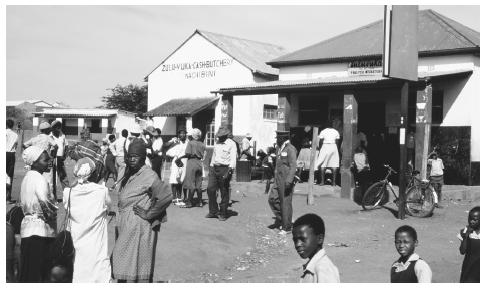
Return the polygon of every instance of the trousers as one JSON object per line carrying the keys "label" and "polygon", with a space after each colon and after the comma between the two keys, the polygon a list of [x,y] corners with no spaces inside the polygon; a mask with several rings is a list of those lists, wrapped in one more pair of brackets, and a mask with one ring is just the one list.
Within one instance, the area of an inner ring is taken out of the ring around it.
{"label": "trousers", "polygon": [[275,215],[276,219],[275,223],[282,225],[282,229],[287,231],[292,228],[292,212],[293,214],[292,204],[293,184],[289,187],[285,187],[284,183],[279,183],[280,181],[274,184],[269,194],[268,202],[272,211]]}
{"label": "trousers", "polygon": [[[216,215],[219,211],[221,215],[226,215],[229,202],[229,181],[230,179],[228,173],[230,168],[226,166],[215,166],[210,168],[208,178],[208,186],[207,190],[209,206],[209,213]],[[217,198],[216,193],[219,188],[221,197],[221,201],[218,208]]]}

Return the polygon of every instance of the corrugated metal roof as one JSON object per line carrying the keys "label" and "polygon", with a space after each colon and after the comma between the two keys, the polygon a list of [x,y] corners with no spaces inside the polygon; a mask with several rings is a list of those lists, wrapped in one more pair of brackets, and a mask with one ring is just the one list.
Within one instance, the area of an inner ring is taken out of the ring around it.
{"label": "corrugated metal roof", "polygon": [[120,110],[114,109],[108,109],[88,108],[84,109],[80,108],[48,108],[41,111],[33,113],[36,115],[50,116],[65,117],[109,117],[117,115]]}
{"label": "corrugated metal roof", "polygon": [[[219,91],[214,91],[219,93],[240,92],[251,92],[252,90],[269,89],[275,88],[276,89],[314,88],[319,87],[344,86],[370,84],[374,84],[388,81],[392,81],[395,79],[388,78],[381,75],[357,75],[359,76],[336,77],[332,77],[308,79],[277,81],[272,81],[256,83],[245,85],[221,88]],[[444,71],[422,72],[418,74],[419,79],[424,79],[428,77],[453,76],[472,73],[472,70],[463,70]]]}
{"label": "corrugated metal roof", "polygon": [[224,35],[206,31],[197,30],[173,52],[168,56],[153,70],[145,77],[145,81],[147,81],[149,75],[167,60],[182,46],[196,34],[200,35],[220,49],[248,68],[254,73],[260,73],[274,75],[278,75],[278,70],[265,63],[267,62],[288,53],[283,47],[271,44]]}
{"label": "corrugated metal roof", "polygon": [[202,98],[183,98],[173,99],[143,114],[146,116],[162,116],[166,117],[183,116],[192,116],[198,112],[203,110],[209,107],[215,103],[220,97],[206,97]]}
{"label": "corrugated metal roof", "polygon": [[[383,51],[383,19],[326,40],[280,57],[273,60],[267,63],[275,67],[312,63],[340,61],[344,59],[362,57],[381,56]],[[479,52],[480,40],[480,33],[438,13],[432,10],[419,11],[419,20],[418,45],[419,55],[430,54],[436,52],[440,52],[477,49]]]}

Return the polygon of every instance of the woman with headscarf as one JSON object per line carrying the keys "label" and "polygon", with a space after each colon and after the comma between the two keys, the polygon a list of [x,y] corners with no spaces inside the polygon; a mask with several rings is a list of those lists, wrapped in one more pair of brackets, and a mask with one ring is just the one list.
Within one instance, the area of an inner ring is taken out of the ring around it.
{"label": "woman with headscarf", "polygon": [[166,208],[171,204],[171,194],[169,186],[163,183],[152,169],[145,165],[146,151],[145,142],[141,139],[134,139],[127,150],[127,169],[123,179],[120,184],[118,206],[119,212],[117,222],[118,235],[113,252],[113,276],[120,282],[152,282],[153,277],[157,237],[161,222],[166,221]]}
{"label": "woman with headscarf", "polygon": [[50,190],[47,180],[41,175],[50,169],[48,167],[50,158],[45,150],[37,146],[31,146],[24,150],[22,157],[26,165],[27,172],[24,177],[21,185],[20,200],[22,209],[25,216],[21,223],[20,235],[21,237],[21,255],[20,282],[44,282],[47,278],[49,266],[49,258],[48,253],[49,247],[54,240],[56,227],[57,208],[55,204],[54,196]]}
{"label": "woman with headscarf", "polygon": [[68,228],[70,228],[72,238],[75,251],[75,255],[73,271],[73,283],[85,282],[108,283],[111,277],[111,268],[108,250],[108,238],[107,215],[108,207],[111,201],[109,195],[108,188],[102,185],[88,181],[88,179],[95,170],[96,166],[94,161],[87,156],[78,160],[74,167],[73,171],[74,175],[77,179],[75,186],[71,188],[65,188],[63,192],[63,200],[66,210],[70,204],[70,214]]}
{"label": "woman with headscarf", "polygon": [[[202,161],[204,157],[206,147],[204,143],[200,141],[201,139],[201,131],[195,127],[191,132],[192,139],[188,142],[185,152],[185,155],[181,158],[187,158],[186,175],[183,182],[183,188],[188,190],[188,198],[184,206],[179,206],[185,208],[190,208],[194,205],[201,207],[203,206],[202,197],[202,187],[203,163]],[[193,197],[195,192],[197,192],[198,199],[198,203],[193,203]]]}

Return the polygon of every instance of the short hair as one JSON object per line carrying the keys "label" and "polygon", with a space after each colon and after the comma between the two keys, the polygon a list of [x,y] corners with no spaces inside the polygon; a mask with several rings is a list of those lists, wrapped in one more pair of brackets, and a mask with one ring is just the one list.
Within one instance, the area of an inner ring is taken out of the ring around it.
{"label": "short hair", "polygon": [[319,216],[315,214],[311,213],[304,215],[300,217],[294,222],[293,226],[296,227],[304,225],[306,225],[310,227],[316,235],[325,234],[325,224],[322,218]]}
{"label": "short hair", "polygon": [[400,226],[395,232],[395,236],[400,233],[407,233],[412,237],[414,241],[418,240],[417,234],[416,230],[412,227],[408,225],[402,225],[404,226]]}
{"label": "short hair", "polygon": [[476,206],[474,207],[469,211],[468,218],[469,218],[471,217],[473,213],[478,212],[479,214],[480,210],[480,206]]}
{"label": "short hair", "polygon": [[7,118],[6,123],[7,128],[11,128],[9,129],[13,128],[14,124],[14,121],[12,119],[8,119]]}
{"label": "short hair", "polygon": [[115,135],[111,134],[108,136],[109,141],[110,140],[111,142],[111,140],[115,140],[116,139]]}
{"label": "short hair", "polygon": [[123,129],[121,132],[122,137],[126,137],[124,138],[128,137],[128,130],[127,129]]}
{"label": "short hair", "polygon": [[159,135],[157,136],[161,136],[161,130],[158,128],[155,129]]}
{"label": "short hair", "polygon": [[180,129],[177,134],[180,135],[178,134],[183,133],[187,134],[187,131],[184,129]]}

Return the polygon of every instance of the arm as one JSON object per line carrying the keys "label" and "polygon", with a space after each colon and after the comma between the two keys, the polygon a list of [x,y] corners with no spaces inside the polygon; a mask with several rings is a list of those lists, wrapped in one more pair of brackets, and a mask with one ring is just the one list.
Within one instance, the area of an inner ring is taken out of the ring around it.
{"label": "arm", "polygon": [[230,167],[233,171],[234,170],[236,166],[236,161],[237,156],[236,145],[233,141],[230,142],[234,144],[232,146],[231,144],[230,159],[231,162]]}
{"label": "arm", "polygon": [[216,146],[215,146],[212,153],[210,162],[209,166],[212,167],[214,166],[214,162],[215,154]]}
{"label": "arm", "polygon": [[160,179],[156,178],[153,183],[151,187],[152,193],[152,204],[147,212],[147,216],[149,220],[153,220],[161,216],[163,212],[167,209],[171,203],[172,199],[172,193],[170,187],[166,184],[162,183]]}
{"label": "arm", "polygon": [[289,175],[288,175],[286,180],[286,184],[288,184],[292,183],[295,175],[296,169],[296,152],[295,148],[291,147],[293,148],[288,149],[287,153],[288,153],[289,169]]}
{"label": "arm", "polygon": [[416,261],[416,264],[414,270],[418,280],[418,283],[431,283],[432,281],[432,272],[428,264],[424,261],[420,259]]}
{"label": "arm", "polygon": [[25,149],[31,146],[32,146],[33,143],[32,138],[27,141],[28,142],[23,143],[22,148]]}
{"label": "arm", "polygon": [[468,241],[467,240],[469,236],[469,234],[473,231],[468,227],[467,227],[460,231],[461,232],[457,235],[461,242],[459,249],[461,255],[465,255],[465,254],[467,250],[467,245]]}

